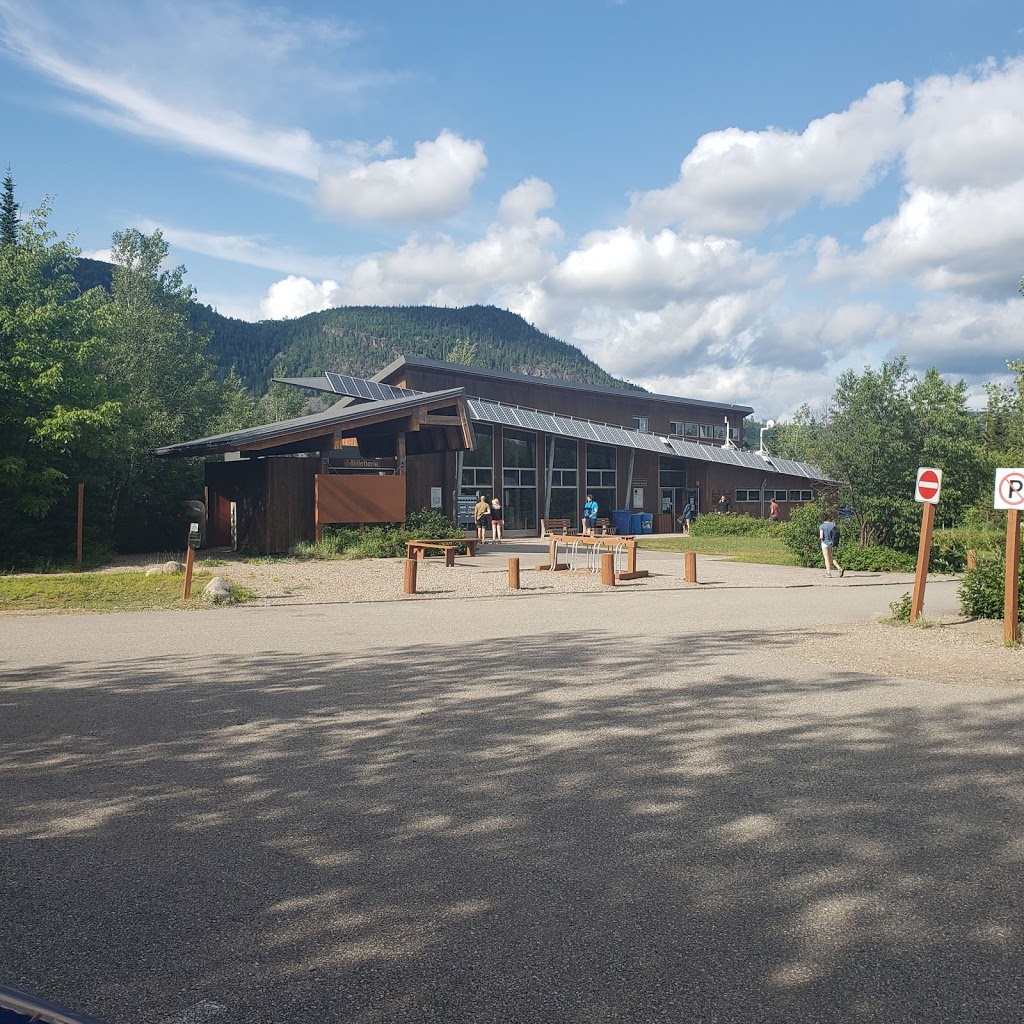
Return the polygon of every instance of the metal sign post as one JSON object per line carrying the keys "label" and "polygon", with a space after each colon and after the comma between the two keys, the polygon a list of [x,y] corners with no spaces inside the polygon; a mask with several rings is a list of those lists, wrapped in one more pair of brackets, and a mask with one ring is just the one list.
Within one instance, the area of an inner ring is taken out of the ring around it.
{"label": "metal sign post", "polygon": [[933,468],[925,467],[918,469],[915,491],[915,500],[923,504],[921,529],[913,595],[910,612],[910,622],[915,623],[920,615],[923,607],[934,524],[935,506],[938,502],[941,494],[942,470]]}

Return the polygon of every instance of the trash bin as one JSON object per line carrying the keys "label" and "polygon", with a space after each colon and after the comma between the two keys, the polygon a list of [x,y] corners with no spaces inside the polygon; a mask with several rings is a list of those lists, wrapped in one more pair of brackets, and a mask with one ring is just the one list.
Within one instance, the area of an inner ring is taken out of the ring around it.
{"label": "trash bin", "polygon": [[630,528],[627,532],[633,535],[639,535],[643,529],[643,513],[632,513],[630,517]]}
{"label": "trash bin", "polygon": [[641,519],[641,528],[639,532],[643,534],[653,534],[653,514],[647,513],[642,513],[640,517]]}
{"label": "trash bin", "polygon": [[620,535],[629,535],[631,532],[631,513],[627,510],[613,510],[611,514],[612,518],[612,523],[616,533]]}

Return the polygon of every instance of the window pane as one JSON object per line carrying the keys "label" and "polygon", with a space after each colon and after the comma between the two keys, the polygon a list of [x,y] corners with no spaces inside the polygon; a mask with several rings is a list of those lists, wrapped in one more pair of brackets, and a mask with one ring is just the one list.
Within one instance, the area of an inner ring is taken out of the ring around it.
{"label": "window pane", "polygon": [[575,488],[552,488],[550,504],[550,518],[568,518],[572,524],[576,524],[581,512],[577,507],[577,494]]}
{"label": "window pane", "polygon": [[714,426],[709,424],[699,424],[699,436],[702,438],[714,438]]}
{"label": "window pane", "polygon": [[684,436],[689,437],[698,437],[698,424],[695,422],[686,422],[684,425]]}
{"label": "window pane", "polygon": [[561,438],[555,439],[554,462],[554,467],[575,469],[577,466],[577,458],[578,452],[577,443],[573,440]]}
{"label": "window pane", "polygon": [[471,451],[465,451],[463,461],[463,466],[473,466],[490,467],[493,463],[493,436],[491,427],[474,424],[473,428],[476,439],[476,447]]}
{"label": "window pane", "polygon": [[503,435],[503,466],[508,467],[519,467],[536,468],[536,440],[535,435],[522,433],[506,430]]}
{"label": "window pane", "polygon": [[615,448],[587,443],[587,470],[607,469],[614,470],[616,465],[616,453]]}

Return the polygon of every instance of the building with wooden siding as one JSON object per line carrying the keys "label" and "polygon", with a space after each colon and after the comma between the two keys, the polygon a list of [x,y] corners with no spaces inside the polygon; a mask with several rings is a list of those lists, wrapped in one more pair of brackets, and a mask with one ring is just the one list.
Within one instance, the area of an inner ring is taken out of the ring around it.
{"label": "building with wooden siding", "polygon": [[264,551],[283,551],[297,540],[312,538],[325,523],[403,522],[406,508],[437,507],[454,519],[471,522],[471,507],[479,493],[502,498],[508,535],[538,535],[542,519],[565,518],[577,523],[588,492],[599,502],[601,517],[612,518],[616,510],[651,514],[654,532],[671,532],[688,499],[703,513],[716,508],[723,495],[730,510],[764,517],[773,498],[785,517],[794,505],[810,500],[826,478],[816,467],[739,447],[749,407],[575,383],[415,358],[399,358],[368,381],[328,372],[322,377],[284,379],[284,383],[343,396],[324,413],[159,449],[158,457],[224,454],[226,461],[207,465],[210,544],[233,542]]}

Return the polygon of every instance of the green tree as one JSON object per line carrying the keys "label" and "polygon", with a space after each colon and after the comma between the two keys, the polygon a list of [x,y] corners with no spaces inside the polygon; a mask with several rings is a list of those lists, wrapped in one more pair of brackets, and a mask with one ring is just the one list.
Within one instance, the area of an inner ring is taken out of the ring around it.
{"label": "green tree", "polygon": [[7,245],[17,244],[18,238],[19,208],[15,198],[15,186],[9,165],[3,182],[3,192],[0,198],[0,244]]}
{"label": "green tree", "polygon": [[0,523],[0,564],[18,563],[73,552],[73,534],[66,525],[47,521],[47,517],[68,494],[74,480],[94,483],[98,477],[96,453],[108,449],[120,408],[109,393],[104,372],[107,350],[102,313],[103,297],[97,292],[79,293],[70,275],[77,252],[68,241],[58,241],[46,224],[51,210],[47,201],[16,225],[16,244],[0,244]]}
{"label": "green tree", "polygon": [[116,447],[110,458],[109,518],[119,547],[125,550],[179,547],[182,542],[183,502],[202,494],[202,466],[194,460],[157,460],[149,454],[153,448],[214,433],[223,425],[225,402],[239,392],[234,384],[232,395],[215,377],[212,364],[206,357],[207,337],[190,326],[189,314],[194,291],[184,282],[185,268],[161,269],[170,249],[158,229],[150,235],[131,229],[113,234],[112,257],[115,267],[107,312],[111,352],[108,368],[123,407]]}

